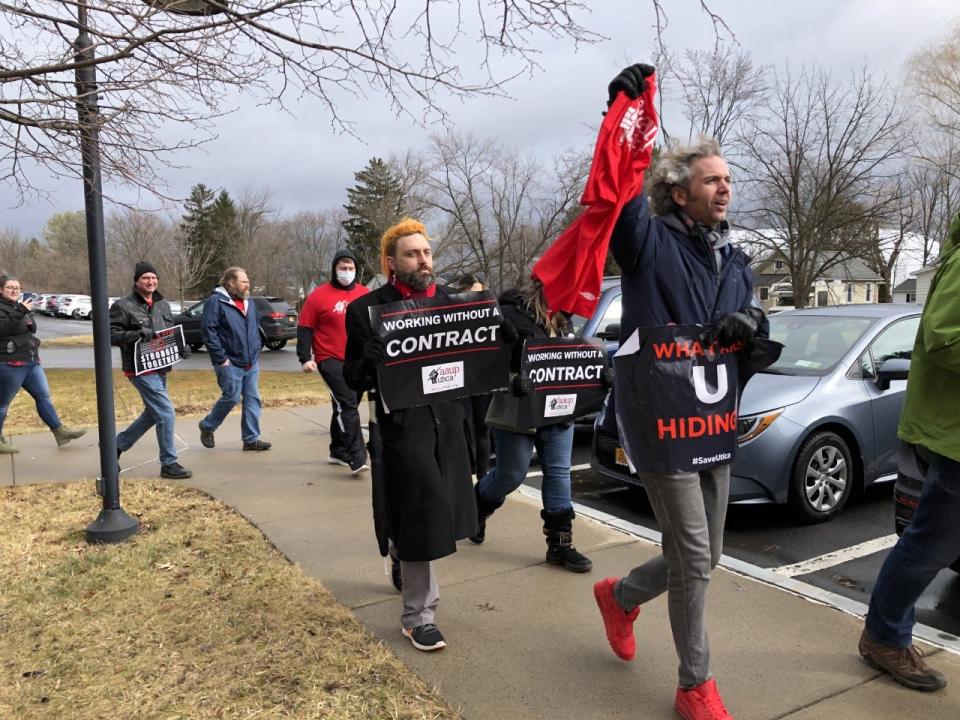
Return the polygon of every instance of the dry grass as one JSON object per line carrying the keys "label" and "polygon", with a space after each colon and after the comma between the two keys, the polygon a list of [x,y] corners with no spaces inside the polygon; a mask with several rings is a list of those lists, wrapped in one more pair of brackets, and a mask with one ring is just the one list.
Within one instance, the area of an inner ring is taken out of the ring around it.
{"label": "dry grass", "polygon": [[86,335],[76,335],[53,338],[43,340],[42,348],[57,347],[93,347],[93,334]]}
{"label": "dry grass", "polygon": [[141,534],[116,546],[88,546],[81,530],[94,516],[98,503],[87,485],[39,485],[0,489],[0,640],[0,718],[44,719],[159,718],[202,720],[208,718],[309,719],[455,718],[459,715],[405,667],[320,585],[285,560],[256,529],[227,507],[194,490],[152,481],[127,481],[123,505],[131,512],[140,507]]}
{"label": "dry grass", "polygon": [[[46,373],[54,404],[62,421],[70,427],[88,427],[97,425],[95,382],[93,369],[47,369]],[[292,407],[325,403],[329,401],[329,391],[317,373],[268,371],[260,373],[260,390],[264,407]],[[175,370],[169,374],[168,387],[178,416],[202,415],[207,413],[220,395],[214,372],[210,370]],[[33,399],[24,391],[20,391],[11,405],[3,430],[8,434],[23,434],[47,429],[37,414]],[[117,424],[122,425],[136,418],[142,410],[142,402],[135,388],[120,371],[114,371],[114,399]]]}

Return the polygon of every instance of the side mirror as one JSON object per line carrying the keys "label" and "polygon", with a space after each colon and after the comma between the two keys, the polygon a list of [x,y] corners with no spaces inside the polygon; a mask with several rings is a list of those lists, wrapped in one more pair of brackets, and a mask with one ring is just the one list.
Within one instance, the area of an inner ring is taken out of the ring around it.
{"label": "side mirror", "polygon": [[621,326],[620,323],[611,323],[606,326],[603,331],[597,334],[598,337],[604,340],[618,340],[620,335],[620,330]]}
{"label": "side mirror", "polygon": [[879,390],[884,391],[889,389],[891,381],[896,380],[907,380],[911,362],[909,359],[895,358],[884,361],[877,373],[876,383]]}

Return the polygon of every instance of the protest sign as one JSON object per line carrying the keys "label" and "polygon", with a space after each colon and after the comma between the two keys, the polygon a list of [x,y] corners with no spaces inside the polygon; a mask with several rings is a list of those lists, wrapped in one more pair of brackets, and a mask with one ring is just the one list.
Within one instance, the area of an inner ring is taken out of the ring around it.
{"label": "protest sign", "polygon": [[387,356],[377,369],[379,394],[384,405],[388,410],[419,406],[451,399],[483,394],[505,387],[509,371],[510,348],[503,345],[500,336],[501,312],[491,291],[462,293],[445,297],[414,299],[370,307],[369,311],[372,330],[385,339]]}
{"label": "protest sign", "polygon": [[182,326],[177,325],[170,328],[158,331],[153,338],[147,341],[142,339],[136,342],[133,355],[135,374],[140,375],[146,372],[158,370],[169,367],[182,360],[185,343]]}
{"label": "protest sign", "polygon": [[621,442],[631,470],[638,473],[665,474],[696,472],[718,465],[732,462],[736,448],[740,374],[739,369],[741,343],[723,346],[716,342],[707,346],[703,339],[706,328],[699,325],[670,325],[672,326],[638,328],[615,354],[615,407]]}
{"label": "protest sign", "polygon": [[602,342],[593,338],[539,338],[525,341],[521,364],[521,373],[533,382],[531,427],[538,427],[569,422],[575,418],[600,409],[607,391],[604,381],[604,372],[607,366],[606,349]]}

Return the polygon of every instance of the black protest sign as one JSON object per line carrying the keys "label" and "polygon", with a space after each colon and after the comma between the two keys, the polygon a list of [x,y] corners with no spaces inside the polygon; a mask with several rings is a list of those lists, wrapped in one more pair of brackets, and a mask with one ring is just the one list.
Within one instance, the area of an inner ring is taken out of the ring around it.
{"label": "black protest sign", "polygon": [[136,342],[133,355],[134,359],[134,370],[136,375],[168,368],[182,359],[185,341],[181,324],[173,327],[158,331],[153,338],[148,341],[141,339]]}
{"label": "black protest sign", "polygon": [[732,462],[736,448],[739,392],[739,365],[742,343],[725,346],[704,344],[705,327],[697,325],[673,325],[664,327],[638,328],[614,357],[615,374],[615,406],[621,442],[632,470],[639,473],[666,474],[693,472]]}
{"label": "black protest sign", "polygon": [[534,386],[532,397],[533,427],[570,422],[575,418],[600,409],[606,394],[604,375],[607,365],[606,348],[600,341],[593,338],[542,338],[525,340],[521,365],[521,373],[532,381]]}
{"label": "black protest sign", "polygon": [[386,358],[377,368],[379,394],[387,410],[419,406],[435,402],[487,393],[505,387],[509,371],[510,349],[500,341],[501,314],[492,291],[481,291],[439,297],[408,300],[371,307],[369,311],[372,329],[386,341]]}

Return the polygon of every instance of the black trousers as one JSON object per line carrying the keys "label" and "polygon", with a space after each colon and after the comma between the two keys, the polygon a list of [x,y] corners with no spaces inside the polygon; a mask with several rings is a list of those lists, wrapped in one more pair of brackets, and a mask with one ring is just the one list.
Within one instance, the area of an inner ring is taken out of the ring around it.
{"label": "black trousers", "polygon": [[358,398],[356,393],[346,385],[343,376],[343,362],[333,358],[327,358],[320,363],[318,367],[320,374],[330,390],[332,402],[332,416],[330,426],[331,441],[330,446],[330,455],[349,464],[352,469],[356,469],[363,465],[367,459],[358,409]]}

